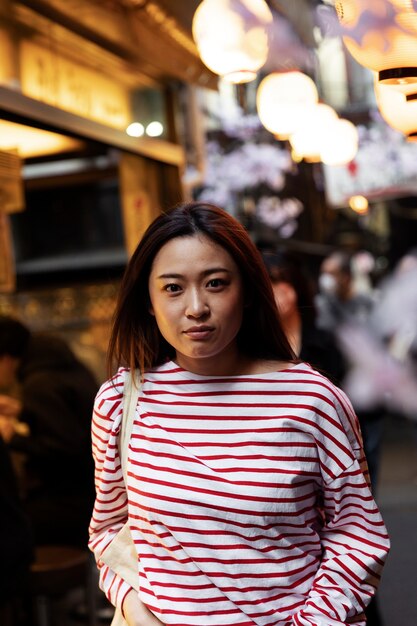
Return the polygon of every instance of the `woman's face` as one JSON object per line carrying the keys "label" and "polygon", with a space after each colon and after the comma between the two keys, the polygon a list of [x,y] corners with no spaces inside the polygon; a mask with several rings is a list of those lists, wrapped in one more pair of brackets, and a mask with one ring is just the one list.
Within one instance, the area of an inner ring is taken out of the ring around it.
{"label": "woman's face", "polygon": [[297,309],[298,306],[296,293],[293,287],[289,283],[282,281],[272,282],[274,297],[281,317],[284,321],[292,316]]}
{"label": "woman's face", "polygon": [[244,292],[240,272],[234,260],[227,251],[204,235],[195,235],[175,238],[165,244],[155,257],[149,278],[150,312],[154,315],[159,329],[164,338],[175,350],[178,365],[193,372],[203,374],[218,374],[235,368],[239,361],[239,357],[236,338],[242,322],[244,301]]}

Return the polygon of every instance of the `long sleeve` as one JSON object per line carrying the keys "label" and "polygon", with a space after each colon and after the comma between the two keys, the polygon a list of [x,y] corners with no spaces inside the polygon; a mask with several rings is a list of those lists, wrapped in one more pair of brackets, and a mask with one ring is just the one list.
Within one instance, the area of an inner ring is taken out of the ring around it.
{"label": "long sleeve", "polygon": [[89,547],[94,553],[100,573],[99,584],[110,602],[121,609],[126,594],[131,590],[131,586],[101,561],[100,557],[105,549],[111,542],[127,520],[127,496],[118,449],[117,441],[122,419],[123,377],[123,371],[120,372],[111,380],[102,385],[95,400],[92,423],[92,442],[95,471],[96,499],[89,530],[90,534]]}
{"label": "long sleeve", "polygon": [[[324,482],[323,495],[324,524],[321,532],[322,552],[321,562],[308,597],[302,610],[293,616],[293,623],[298,626],[339,626],[356,623],[369,603],[379,583],[382,569],[389,550],[389,538],[379,511],[370,490],[359,431],[354,421],[355,416],[349,402],[344,394],[339,394],[340,405],[336,405],[338,416],[346,431],[353,457],[353,462],[336,476],[328,471]],[[323,463],[325,463],[325,452],[323,452]]]}

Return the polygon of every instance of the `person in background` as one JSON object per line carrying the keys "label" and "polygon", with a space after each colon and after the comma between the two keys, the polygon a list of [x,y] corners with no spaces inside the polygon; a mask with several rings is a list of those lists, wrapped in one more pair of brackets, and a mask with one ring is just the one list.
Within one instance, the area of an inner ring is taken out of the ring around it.
{"label": "person in background", "polygon": [[15,473],[13,468],[8,449],[2,437],[0,435],[0,553],[1,557],[0,578],[0,626],[19,626],[25,622],[27,616],[25,607],[28,588],[28,580],[29,568],[33,558],[33,540],[31,528],[20,497]]}
{"label": "person in background", "polygon": [[272,285],[274,296],[280,315],[284,330],[295,353],[303,360],[326,375],[335,383],[340,385],[345,371],[342,354],[338,349],[332,334],[318,327],[316,321],[316,312],[312,287],[298,260],[288,253],[263,252],[263,257]]}
{"label": "person in background", "polygon": [[[102,386],[96,398],[92,426],[93,451],[96,465],[96,502],[90,526],[90,542],[100,573],[100,584],[110,601],[123,611],[127,626],[173,624],[230,626],[272,623],[276,626],[322,626],[365,625],[364,610],[375,591],[389,546],[386,530],[363,473],[364,458],[357,420],[346,395],[326,378],[296,357],[282,328],[269,279],[261,257],[241,223],[216,206],[198,202],[182,204],[156,218],[148,228],[129,262],[120,290],[107,359],[118,371]],[[128,482],[124,482],[118,447],[125,381],[137,369],[142,378],[126,463]],[[127,522],[134,543],[136,587],[103,563],[104,552]]]}
{"label": "person in background", "polygon": [[[355,292],[352,269],[352,255],[344,251],[338,251],[329,255],[322,263],[318,282],[319,286],[319,292],[315,300],[317,311],[317,326],[333,334],[335,343],[338,343],[338,331],[345,325],[365,325],[370,319],[374,309],[375,301],[371,294]],[[375,494],[377,489],[378,476],[385,412],[382,407],[376,407],[371,410],[357,410],[363,436],[365,453],[367,458],[372,486]],[[350,367],[347,362],[344,369]]]}
{"label": "person in background", "polygon": [[[375,301],[372,294],[356,290],[352,264],[353,256],[347,251],[340,250],[332,253],[322,261],[318,282],[319,290],[315,300],[317,311],[317,327],[333,334],[333,343],[338,344],[338,331],[345,325],[365,325],[370,318],[374,309]],[[355,409],[359,420],[373,493],[376,497],[385,415],[385,411],[382,406],[369,410],[361,410]],[[381,626],[382,620],[378,606],[377,597],[374,597],[366,609],[367,626]],[[346,362],[343,368],[346,373],[350,364]]]}
{"label": "person in background", "polygon": [[94,500],[94,483],[90,428],[91,412],[98,386],[92,373],[78,360],[69,347],[62,339],[51,335],[33,333],[18,320],[7,316],[0,316],[0,387],[4,392],[17,386],[20,397],[14,398],[4,393],[0,397],[0,433],[12,453],[23,460],[21,487],[24,504],[32,526],[36,545],[59,543],[85,547],[87,542],[87,527]]}
{"label": "person in background", "polygon": [[371,294],[355,290],[352,267],[352,255],[346,251],[341,250],[332,253],[324,259],[321,265],[318,281],[319,291],[315,300],[317,311],[317,326],[333,333],[337,327],[344,323],[361,323],[366,321],[373,309],[374,300]]}

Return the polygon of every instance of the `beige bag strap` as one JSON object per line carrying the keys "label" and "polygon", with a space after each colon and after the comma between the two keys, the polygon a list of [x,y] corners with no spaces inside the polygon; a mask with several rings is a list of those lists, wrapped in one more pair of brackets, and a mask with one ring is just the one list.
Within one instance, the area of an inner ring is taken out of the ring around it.
{"label": "beige bag strap", "polygon": [[[100,560],[108,566],[137,591],[139,590],[139,578],[137,568],[137,552],[131,536],[128,520],[119,531],[100,556]],[[118,441],[119,453],[121,460],[123,475],[126,485],[127,475],[127,468],[128,448],[132,430],[138,398],[142,387],[138,369],[126,374],[123,398],[123,410],[122,421]],[[120,609],[116,609],[114,618],[111,626],[127,626]]]}
{"label": "beige bag strap", "polygon": [[125,482],[126,484],[127,474],[127,469],[128,447],[131,436],[137,403],[141,389],[140,379],[138,369],[127,373],[125,381],[123,399],[123,413],[119,441],[119,454],[121,458],[122,469]]}

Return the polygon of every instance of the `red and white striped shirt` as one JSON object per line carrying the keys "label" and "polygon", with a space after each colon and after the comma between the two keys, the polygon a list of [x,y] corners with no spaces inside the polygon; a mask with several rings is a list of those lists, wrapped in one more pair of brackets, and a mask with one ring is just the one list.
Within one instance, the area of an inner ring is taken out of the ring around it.
{"label": "red and white striped shirt", "polygon": [[96,398],[92,428],[97,497],[91,524],[90,547],[95,553],[100,568],[100,584],[111,602],[120,607],[130,586],[100,562],[100,555],[128,518],[138,555],[139,597],[164,624],[187,626],[339,626],[343,624],[364,625],[363,609],[373,595],[389,546],[386,530],[363,473],[364,461],[357,419],[345,394],[304,362],[281,371],[255,375],[211,377],[193,374],[170,362],[146,374],[139,399],[128,455],[128,484],[125,488],[117,445],[121,420],[124,382],[127,370],[120,369],[113,379],[102,386]]}

